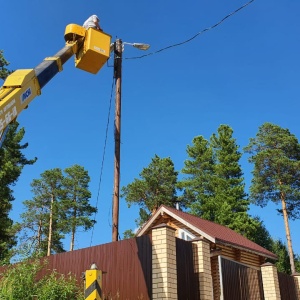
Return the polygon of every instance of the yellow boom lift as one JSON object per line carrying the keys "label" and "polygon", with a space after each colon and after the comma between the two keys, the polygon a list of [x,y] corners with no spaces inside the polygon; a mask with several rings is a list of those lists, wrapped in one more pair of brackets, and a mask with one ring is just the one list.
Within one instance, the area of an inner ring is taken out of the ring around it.
{"label": "yellow boom lift", "polygon": [[86,29],[81,26],[74,24],[70,24],[66,27],[64,36],[66,43],[64,48],[63,48],[53,56],[45,58],[43,62],[33,69],[23,69],[17,70],[8,76],[0,90],[0,148],[9,124],[14,121],[23,110],[28,107],[29,103],[37,96],[41,95],[41,90],[58,72],[62,71],[62,65],[71,57],[75,54],[75,66],[78,68],[93,74],[96,74],[107,61],[110,54],[110,46],[111,36],[103,32],[92,28]]}

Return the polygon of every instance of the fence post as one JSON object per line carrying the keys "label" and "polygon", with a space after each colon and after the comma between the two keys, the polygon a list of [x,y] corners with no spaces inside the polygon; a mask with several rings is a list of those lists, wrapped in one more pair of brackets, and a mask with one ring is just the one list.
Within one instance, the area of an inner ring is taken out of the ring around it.
{"label": "fence post", "polygon": [[294,277],[296,291],[297,293],[298,299],[300,299],[300,273],[295,273],[291,275]]}
{"label": "fence post", "polygon": [[261,266],[262,279],[263,283],[263,287],[265,299],[272,300],[281,300],[279,284],[278,278],[278,274],[276,266],[271,263],[266,263]]}
{"label": "fence post", "polygon": [[169,299],[176,300],[178,299],[177,294],[177,278],[176,255],[176,250],[175,229],[165,224],[161,224],[152,228],[152,300],[158,300]]}
{"label": "fence post", "polygon": [[210,253],[210,242],[202,238],[192,240],[193,247],[193,251],[195,271],[199,277],[198,278],[199,285],[200,299],[207,300],[213,300],[213,288],[211,268]]}
{"label": "fence post", "polygon": [[101,300],[102,298],[102,271],[97,268],[96,264],[93,263],[90,268],[89,270],[86,270],[85,275],[85,292],[84,294],[85,300]]}

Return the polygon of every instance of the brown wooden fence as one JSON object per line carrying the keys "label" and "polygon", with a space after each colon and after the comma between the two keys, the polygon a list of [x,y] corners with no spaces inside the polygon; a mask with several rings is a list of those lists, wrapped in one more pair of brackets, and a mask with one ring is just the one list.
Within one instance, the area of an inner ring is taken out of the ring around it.
{"label": "brown wooden fence", "polygon": [[[103,299],[114,299],[151,299],[152,291],[152,248],[149,235],[106,244],[59,254],[48,257],[47,269],[51,270],[55,269],[58,273],[66,274],[71,273],[75,275],[79,282],[83,283],[81,278],[82,274],[90,267],[92,263],[96,263],[99,269],[106,272],[103,276]],[[40,275],[41,276],[47,272],[47,270],[43,270]]]}
{"label": "brown wooden fence", "polygon": [[220,279],[221,283],[221,288],[224,300],[263,300],[264,298],[262,282],[261,271],[238,263],[224,258],[225,257],[219,257],[219,265],[221,265]]}
{"label": "brown wooden fence", "polygon": [[[67,274],[71,273],[76,276],[79,283],[83,285],[82,275],[94,262],[105,274],[103,277],[103,300],[109,300],[116,299],[147,300],[152,298],[152,245],[150,236],[146,235],[140,237],[87,248],[54,255],[47,258],[48,262],[47,267],[40,272],[39,277],[52,270],[56,270],[58,273]],[[261,271],[251,267],[246,266],[220,256],[216,263],[219,267],[217,279],[213,275],[214,287],[214,293],[215,299],[232,300],[264,300],[261,275]],[[178,300],[189,300],[200,299],[199,292],[199,279],[197,274],[194,269],[193,252],[192,243],[176,238],[177,274],[178,287],[177,285]],[[282,273],[278,273],[281,296],[281,300],[298,300],[296,290],[295,282],[293,277]]]}
{"label": "brown wooden fence", "polygon": [[296,287],[294,277],[286,274],[284,273],[278,272],[279,287],[280,289],[281,299],[284,300],[300,300],[300,299],[298,299]]}
{"label": "brown wooden fence", "polygon": [[193,300],[200,299],[199,292],[198,278],[198,274],[195,274],[194,269],[193,254],[192,243],[181,239],[176,238],[176,249],[177,271],[177,284],[178,282],[177,288],[178,300]]}

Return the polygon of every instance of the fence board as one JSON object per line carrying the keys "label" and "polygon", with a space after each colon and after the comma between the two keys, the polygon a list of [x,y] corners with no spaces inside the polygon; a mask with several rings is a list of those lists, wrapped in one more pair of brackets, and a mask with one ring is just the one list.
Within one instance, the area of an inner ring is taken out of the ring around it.
{"label": "fence board", "polygon": [[288,300],[299,300],[297,294],[296,286],[295,284],[294,277],[284,273],[280,272],[278,272],[279,287],[280,289],[281,299]]}
{"label": "fence board", "polygon": [[176,238],[176,248],[177,270],[177,288],[178,300],[194,300],[199,299],[199,292],[198,275],[194,271],[193,252],[192,243],[178,238]]}
{"label": "fence board", "polygon": [[221,266],[220,277],[221,285],[223,293],[223,300],[264,300],[261,272],[258,270],[221,257],[220,258],[220,262]]}
{"label": "fence board", "polygon": [[[147,235],[141,237],[129,239],[97,246],[54,255],[49,257],[47,268],[51,270],[56,269],[58,273],[66,274],[71,273],[75,275],[80,284],[83,284],[81,277],[82,273],[88,269],[92,263],[96,263],[99,269],[106,272],[103,276],[103,291],[104,299],[151,299],[152,291],[152,247],[150,237]],[[43,270],[40,274],[40,276],[48,272],[47,270]]]}

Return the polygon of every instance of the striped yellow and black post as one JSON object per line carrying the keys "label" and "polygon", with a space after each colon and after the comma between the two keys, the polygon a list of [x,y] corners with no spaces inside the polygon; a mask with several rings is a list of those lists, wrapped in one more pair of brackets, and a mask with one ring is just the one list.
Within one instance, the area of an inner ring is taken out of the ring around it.
{"label": "striped yellow and black post", "polygon": [[102,271],[97,269],[97,265],[93,264],[90,270],[86,270],[85,275],[85,300],[101,300],[102,298]]}

